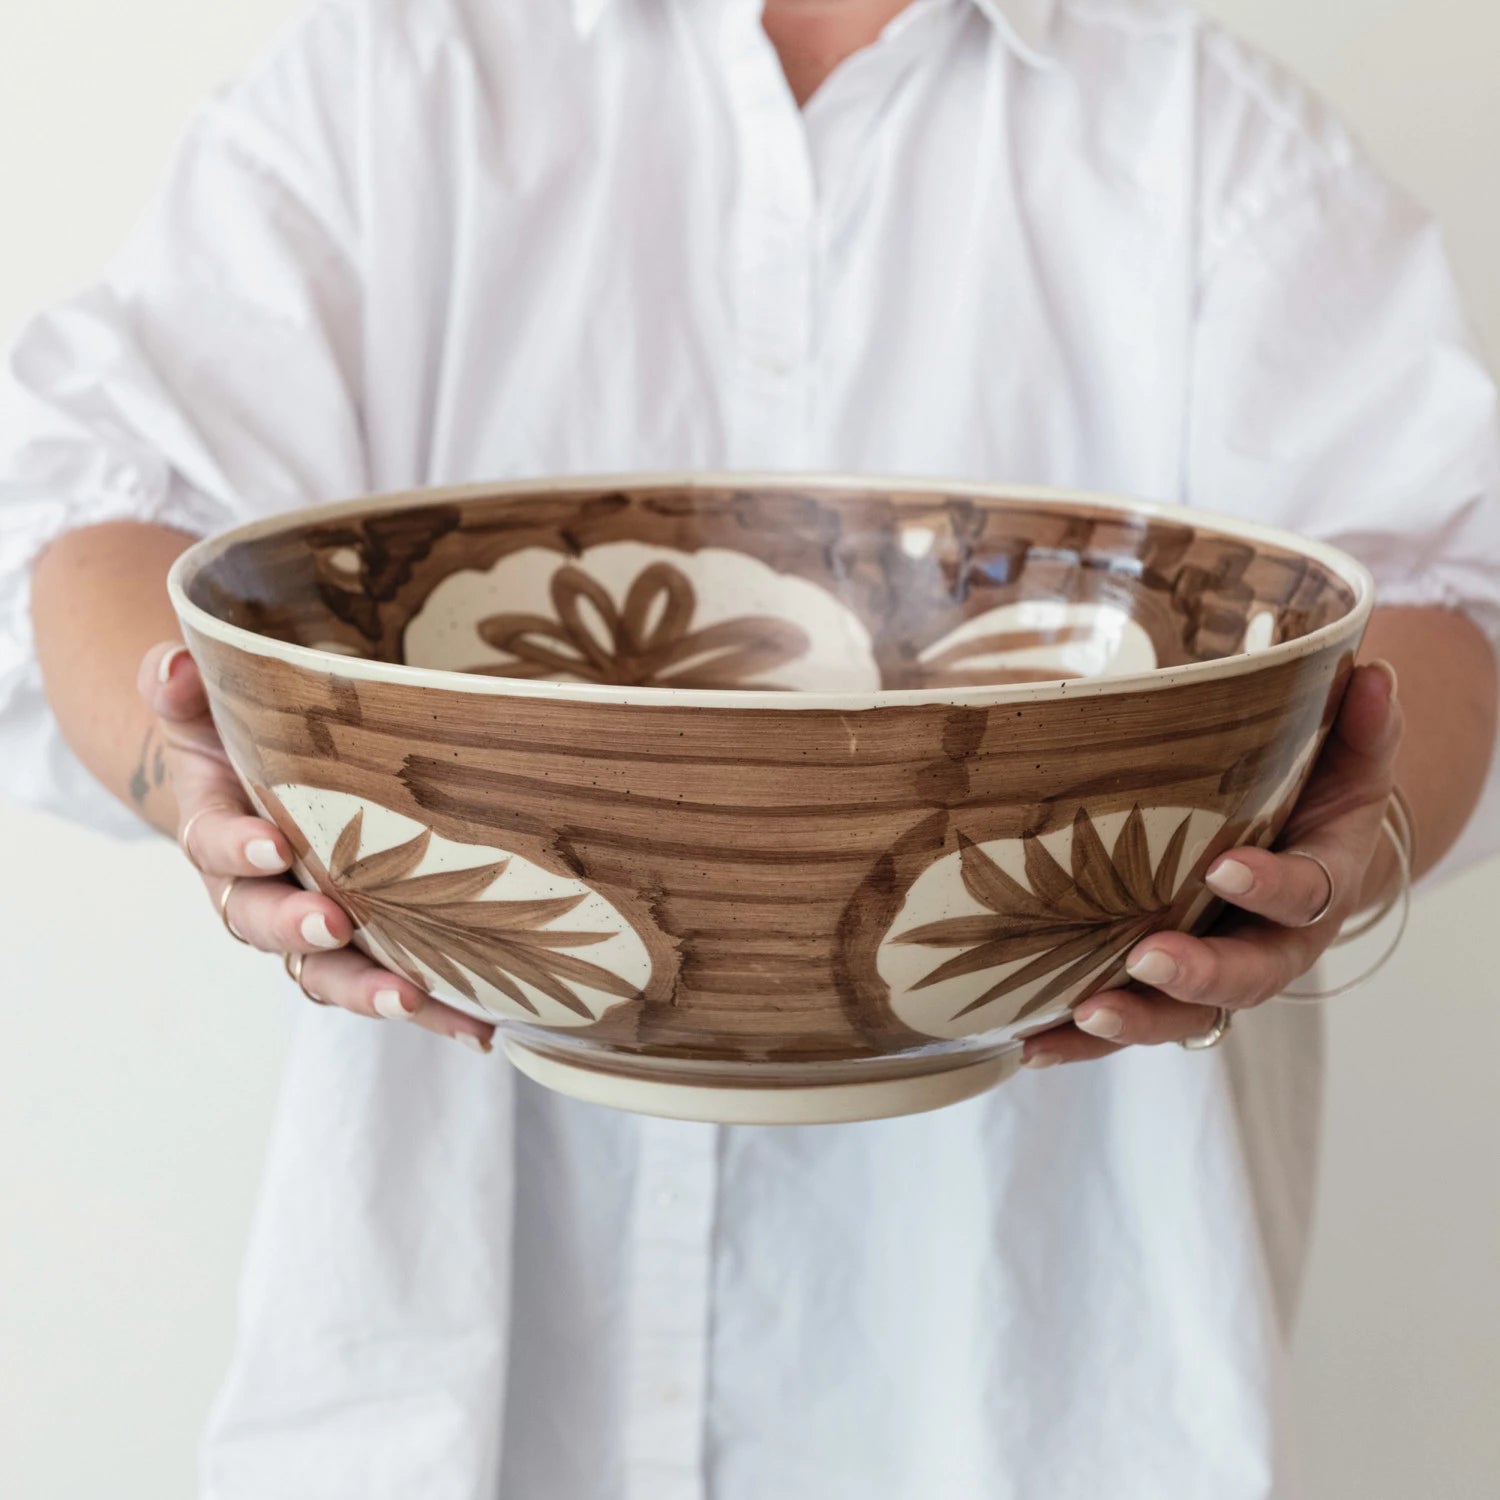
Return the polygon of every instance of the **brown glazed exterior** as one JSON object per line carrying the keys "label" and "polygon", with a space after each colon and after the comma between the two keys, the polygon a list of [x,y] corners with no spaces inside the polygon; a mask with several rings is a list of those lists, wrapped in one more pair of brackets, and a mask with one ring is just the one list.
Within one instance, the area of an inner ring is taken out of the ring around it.
{"label": "brown glazed exterior", "polygon": [[367,948],[445,998],[497,1017],[535,1053],[618,1078],[772,1090],[936,1073],[997,1055],[1101,986],[1138,938],[1165,925],[1202,928],[1215,914],[1200,874],[1225,847],[1275,839],[1337,709],[1371,602],[1358,564],[1211,517],[1029,491],[730,477],[459,490],[302,513],[193,548],[173,574],[174,597],[234,766],[302,855],[299,873],[347,907]]}

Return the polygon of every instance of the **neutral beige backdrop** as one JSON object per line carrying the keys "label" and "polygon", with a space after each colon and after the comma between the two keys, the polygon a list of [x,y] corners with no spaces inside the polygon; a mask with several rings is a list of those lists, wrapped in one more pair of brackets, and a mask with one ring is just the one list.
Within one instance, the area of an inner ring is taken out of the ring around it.
{"label": "neutral beige backdrop", "polygon": [[[281,1014],[266,993],[274,962],[226,943],[171,848],[125,848],[33,815],[0,809],[0,1017],[0,1494],[23,1500],[184,1500],[193,1493],[194,1440],[229,1351],[236,1272],[276,1085]],[[1493,1150],[1500,1118],[1492,1072],[1500,1052],[1500,993],[1491,968],[1500,864],[1453,882],[1420,904],[1406,948],[1381,982],[1334,1011],[1329,1132],[1316,1254],[1297,1351],[1301,1442],[1314,1500],[1480,1500],[1500,1492],[1500,1198]],[[180,122],[202,92],[237,68],[297,6],[297,0],[8,0],[0,19],[0,339],[33,307],[84,284],[119,240],[159,173]],[[1487,0],[1217,0],[1208,7],[1283,57],[1344,108],[1379,158],[1443,216],[1473,310],[1492,349],[1500,349],[1500,183],[1500,8]]]}

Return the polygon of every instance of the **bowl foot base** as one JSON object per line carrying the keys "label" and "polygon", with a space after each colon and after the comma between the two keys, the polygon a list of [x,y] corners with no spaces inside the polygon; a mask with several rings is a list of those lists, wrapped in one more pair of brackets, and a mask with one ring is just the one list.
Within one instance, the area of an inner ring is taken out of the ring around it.
{"label": "bowl foot base", "polygon": [[1021,1049],[1016,1046],[997,1056],[927,1074],[853,1082],[778,1086],[728,1086],[646,1079],[567,1062],[506,1035],[502,1040],[509,1059],[521,1072],[539,1084],[582,1101],[660,1117],[724,1124],[794,1125],[844,1123],[920,1113],[975,1097],[1009,1078],[1020,1066]]}

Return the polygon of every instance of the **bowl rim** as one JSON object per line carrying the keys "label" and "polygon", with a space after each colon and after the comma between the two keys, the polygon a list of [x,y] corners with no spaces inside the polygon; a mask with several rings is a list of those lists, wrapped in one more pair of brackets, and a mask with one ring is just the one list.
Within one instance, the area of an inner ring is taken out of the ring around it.
{"label": "bowl rim", "polygon": [[[338,677],[496,696],[635,706],[849,712],[926,706],[991,707],[1154,690],[1188,681],[1232,679],[1311,655],[1364,629],[1375,603],[1375,581],[1365,566],[1336,547],[1275,527],[1192,507],[1090,490],[931,477],[803,471],[692,470],[623,472],[498,480],[385,492],[277,513],[219,532],[194,543],[174,561],[167,578],[168,594],[182,625],[246,652]],[[1345,615],[1300,638],[1249,653],[1131,674],[1008,685],[861,691],[795,692],[773,689],[722,689],[628,686],[503,677],[375,661],[281,641],[220,619],[188,598],[188,583],[229,548],[296,525],[315,524],[345,516],[488,497],[661,488],[696,490],[751,488],[775,490],[888,491],[912,495],[946,494],[1063,509],[1082,505],[1130,516],[1178,522],[1235,539],[1274,546],[1321,563],[1355,591],[1354,604]]]}

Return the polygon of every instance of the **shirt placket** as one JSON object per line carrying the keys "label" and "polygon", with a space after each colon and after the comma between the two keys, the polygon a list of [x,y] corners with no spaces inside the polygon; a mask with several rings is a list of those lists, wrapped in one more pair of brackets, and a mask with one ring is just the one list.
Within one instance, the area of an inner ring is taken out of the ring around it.
{"label": "shirt placket", "polygon": [[702,1500],[706,1493],[704,1440],[707,1414],[712,1244],[716,1198],[718,1132],[715,1126],[643,1117],[640,1123],[638,1167],[630,1239],[628,1299],[630,1338],[625,1393],[624,1472],[626,1500]]}
{"label": "shirt placket", "polygon": [[722,20],[726,86],[733,116],[739,172],[731,235],[731,290],[734,333],[729,434],[730,462],[740,468],[778,467],[801,462],[808,442],[813,401],[813,308],[817,245],[814,173],[802,116],[790,94],[779,61],[762,28],[758,4],[726,6]]}

